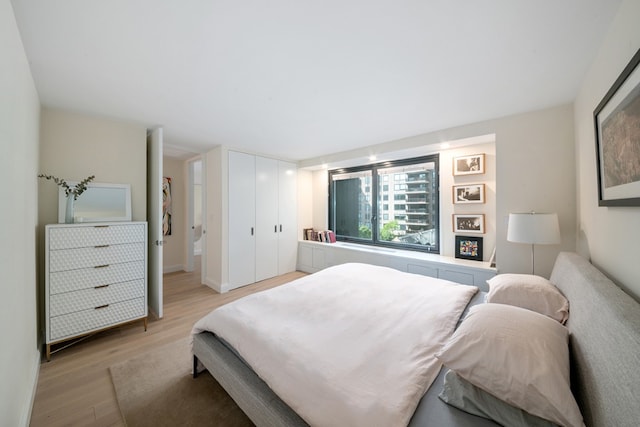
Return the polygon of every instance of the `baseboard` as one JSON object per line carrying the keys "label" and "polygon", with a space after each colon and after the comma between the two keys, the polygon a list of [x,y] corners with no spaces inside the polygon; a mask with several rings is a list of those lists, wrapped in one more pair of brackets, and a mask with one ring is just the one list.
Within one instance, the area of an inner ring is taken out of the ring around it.
{"label": "baseboard", "polygon": [[163,269],[163,274],[165,274],[180,271],[185,271],[185,266],[181,265],[174,265],[172,266],[164,266]]}
{"label": "baseboard", "polygon": [[214,281],[207,278],[205,278],[204,282],[206,283],[205,284],[214,290],[219,293],[221,293],[225,292],[220,284]]}
{"label": "baseboard", "polygon": [[31,419],[31,416],[36,395],[39,376],[39,370],[41,362],[41,353],[39,349],[35,353],[32,368],[32,374],[33,382],[32,391],[25,404],[24,402],[20,426],[29,427]]}

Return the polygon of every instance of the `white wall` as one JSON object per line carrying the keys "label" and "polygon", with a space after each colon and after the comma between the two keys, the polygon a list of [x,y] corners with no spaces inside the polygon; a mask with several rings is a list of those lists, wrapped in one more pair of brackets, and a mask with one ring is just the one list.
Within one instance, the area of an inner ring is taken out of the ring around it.
{"label": "white wall", "polygon": [[163,162],[163,175],[172,179],[171,187],[172,205],[172,234],[163,237],[163,269],[164,273],[179,271],[186,269],[186,244],[187,220],[186,216],[187,208],[187,184],[186,165],[184,161],[174,158],[164,157]]}
{"label": "white wall", "polygon": [[587,257],[608,276],[626,290],[640,300],[640,269],[638,265],[638,243],[640,239],[640,207],[598,207],[598,202],[593,111],[602,99],[632,57],[640,47],[640,3],[636,0],[627,0],[622,2],[617,15],[583,83],[575,104],[575,121],[578,192],[578,226],[579,238],[578,247],[581,254]]}
{"label": "white wall", "polygon": [[[483,238],[483,261],[489,261],[496,244],[496,154],[495,143],[491,142],[440,151],[440,199],[441,255],[453,257],[455,253],[455,235],[461,235],[477,236]],[[453,204],[453,198],[452,185],[459,185],[472,184],[475,183],[485,183],[485,204]],[[485,214],[485,233],[481,235],[477,234],[453,233],[453,214]],[[453,176],[453,157],[472,155],[475,154],[484,154],[485,162],[485,174]]]}
{"label": "white wall", "polygon": [[0,159],[0,198],[2,205],[0,212],[0,270],[2,277],[0,281],[0,334],[2,341],[0,353],[0,426],[28,426],[40,361],[40,355],[38,347],[36,257],[36,232],[38,199],[38,153],[40,104],[9,0],[1,0],[0,5],[0,88],[0,140],[2,155]]}
{"label": "white wall", "polygon": [[[326,230],[328,226],[328,170],[318,170],[313,172],[313,175],[311,183],[312,187],[307,191],[314,196],[313,197],[312,209],[311,213],[313,217],[311,222],[312,226],[315,230]],[[299,187],[303,186],[299,182]]]}
{"label": "white wall", "polygon": [[531,248],[529,245],[506,242],[508,213],[516,212],[554,212],[558,213],[561,236],[561,245],[535,246],[535,273],[549,278],[557,254],[561,251],[574,251],[576,240],[576,194],[573,122],[573,109],[571,104],[522,114],[499,119],[494,122],[496,131],[496,187],[497,261],[500,272],[512,272],[531,273]]}
{"label": "white wall", "polygon": [[[309,159],[299,163],[302,168],[324,163],[368,156],[370,152],[382,153],[403,150],[485,135],[495,134],[495,161],[495,178],[495,217],[495,233],[498,272],[531,273],[531,248],[527,245],[506,242],[508,214],[512,212],[558,212],[562,241],[560,245],[536,247],[536,274],[549,277],[557,253],[562,250],[575,251],[576,233],[576,187],[572,104],[555,107],[452,128],[342,153],[337,153],[327,158]],[[306,190],[314,193],[312,226],[321,229],[327,227],[327,172],[322,170],[313,172],[312,187]],[[452,243],[443,242],[444,248],[451,248]]]}
{"label": "white wall", "polygon": [[[140,125],[122,121],[96,117],[52,108],[42,108],[41,124],[40,172],[71,180],[78,181],[95,174],[95,182],[131,184],[132,219],[138,221],[146,221],[146,184],[147,180],[146,165],[146,128]],[[58,222],[58,186],[51,181],[41,180],[39,187],[39,221],[41,225]]]}
{"label": "white wall", "polygon": [[206,153],[206,207],[206,228],[207,232],[205,235],[207,252],[206,259],[206,276],[203,282],[220,293],[223,284],[228,282],[228,269],[222,267],[228,265],[228,229],[222,225],[228,223],[228,210],[227,206],[228,194],[228,169],[226,160],[227,150],[221,147],[217,147]]}
{"label": "white wall", "polygon": [[303,240],[303,229],[313,227],[313,204],[314,200],[312,192],[307,189],[312,188],[313,173],[307,170],[299,169],[297,172],[297,205],[298,212],[297,216],[298,232],[298,240]]}

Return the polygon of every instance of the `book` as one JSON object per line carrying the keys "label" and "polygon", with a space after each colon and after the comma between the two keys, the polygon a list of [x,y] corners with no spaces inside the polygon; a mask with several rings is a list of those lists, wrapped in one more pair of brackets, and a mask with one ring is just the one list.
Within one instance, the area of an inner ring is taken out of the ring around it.
{"label": "book", "polygon": [[304,228],[303,231],[303,239],[306,240],[312,240],[312,236],[313,228]]}

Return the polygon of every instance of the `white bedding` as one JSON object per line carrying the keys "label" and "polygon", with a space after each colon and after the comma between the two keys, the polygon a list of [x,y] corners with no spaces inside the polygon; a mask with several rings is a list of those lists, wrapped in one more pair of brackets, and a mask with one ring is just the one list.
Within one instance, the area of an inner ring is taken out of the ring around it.
{"label": "white bedding", "polygon": [[228,342],[279,397],[312,426],[403,426],[407,425],[420,399],[438,374],[441,365],[434,355],[450,337],[460,316],[478,288],[413,274],[403,273],[393,269],[362,264],[343,264],[319,272],[267,291],[256,293],[216,309],[195,323],[192,334],[210,330]]}

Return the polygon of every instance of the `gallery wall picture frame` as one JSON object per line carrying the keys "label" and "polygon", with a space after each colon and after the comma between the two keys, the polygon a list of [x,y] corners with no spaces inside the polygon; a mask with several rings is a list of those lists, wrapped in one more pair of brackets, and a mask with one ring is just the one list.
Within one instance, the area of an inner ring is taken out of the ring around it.
{"label": "gallery wall picture frame", "polygon": [[452,214],[453,233],[470,233],[485,234],[485,214]]}
{"label": "gallery wall picture frame", "polygon": [[485,203],[485,183],[476,183],[474,184],[468,184],[456,185],[452,186],[453,198],[453,204],[464,204]]}
{"label": "gallery wall picture frame", "polygon": [[640,48],[606,94],[594,111],[594,119],[598,182],[598,206],[640,206]]}
{"label": "gallery wall picture frame", "polygon": [[453,157],[453,166],[452,170],[454,176],[472,175],[485,173],[485,153],[480,153],[482,154],[477,154]]}
{"label": "gallery wall picture frame", "polygon": [[483,260],[483,237],[467,236],[455,236],[455,258],[479,261]]}
{"label": "gallery wall picture frame", "polygon": [[172,198],[171,191],[172,177],[163,177],[162,192],[163,197],[162,210],[162,221],[163,235],[172,235]]}

